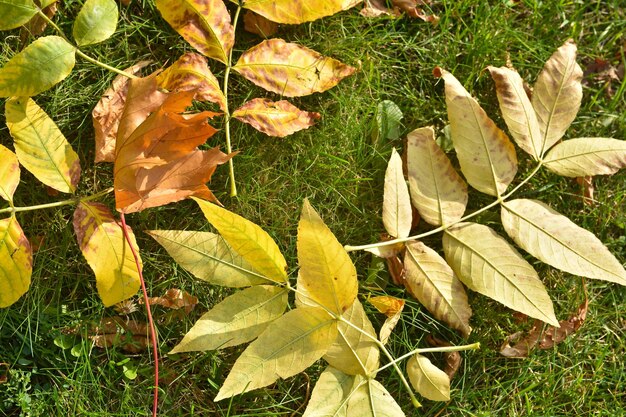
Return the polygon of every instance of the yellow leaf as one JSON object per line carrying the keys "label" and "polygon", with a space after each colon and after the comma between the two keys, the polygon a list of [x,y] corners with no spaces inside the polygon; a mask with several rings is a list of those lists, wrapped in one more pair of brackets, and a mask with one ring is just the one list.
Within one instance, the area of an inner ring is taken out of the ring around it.
{"label": "yellow leaf", "polygon": [[84,46],[99,43],[107,39],[113,35],[117,27],[118,18],[119,14],[117,4],[114,0],[86,0],[81,9],[74,22],[73,29],[73,36],[78,46]]}
{"label": "yellow leaf", "polygon": [[314,125],[315,121],[320,118],[320,113],[308,112],[300,110],[292,104],[285,100],[274,102],[268,99],[259,98],[255,98],[233,112],[232,117],[249,124],[261,132],[269,136],[278,137],[284,137]]}
{"label": "yellow leaf", "polygon": [[0,3],[0,15],[2,16],[2,20],[0,20],[0,30],[7,30],[17,28],[27,23],[31,18],[37,14],[38,8],[32,0],[5,0]]}
{"label": "yellow leaf", "polygon": [[463,285],[443,258],[436,252],[421,242],[417,241],[408,244],[404,259],[406,285],[412,295],[438,319],[443,321],[453,328],[459,330],[466,338],[471,331],[469,320],[472,314]]}
{"label": "yellow leaf", "polygon": [[517,169],[517,159],[514,147],[504,132],[495,125],[478,103],[465,89],[453,75],[442,69],[435,70],[445,80],[445,92],[451,131],[451,135],[463,174],[470,185],[480,191],[493,196],[499,196],[504,192],[515,176]]}
{"label": "yellow leaf", "polygon": [[355,299],[358,291],[358,286],[356,270],[346,251],[309,203],[305,199],[298,228],[297,245],[300,268],[298,282],[298,289],[303,289],[311,299],[338,314],[342,314],[351,306]]}
{"label": "yellow leaf", "polygon": [[243,287],[260,284],[267,284],[268,280],[257,272],[240,256],[230,246],[221,236],[208,232],[165,230],[155,230],[146,232],[166,249],[168,253],[178,264],[196,277],[212,284],[233,287]]}
{"label": "yellow leaf", "polygon": [[354,73],[355,69],[329,57],[325,57],[310,49],[293,43],[288,43],[281,39],[271,39],[262,42],[242,54],[233,69],[250,81],[267,90],[288,97],[303,96],[318,92],[323,92],[333,87],[346,77]]}
{"label": "yellow leaf", "polygon": [[330,366],[323,371],[314,387],[309,401],[302,417],[347,417],[347,399],[351,394],[354,383],[354,376],[348,375]]}
{"label": "yellow leaf", "polygon": [[443,237],[443,246],[446,260],[459,278],[466,286],[501,303],[510,308],[558,327],[558,321],[555,317],[551,300],[544,286],[532,266],[508,243],[487,226],[467,222],[458,224],[446,230]]}
{"label": "yellow leaf", "polygon": [[450,401],[450,380],[447,374],[432,364],[429,359],[419,354],[414,354],[407,362],[407,373],[412,386],[418,393],[428,399],[435,401]]}
{"label": "yellow leaf", "polygon": [[559,175],[570,177],[577,177],[601,175],[610,175],[615,173],[626,166],[626,140],[622,140],[606,138],[578,138],[561,142],[552,148],[547,154],[544,160],[544,166]]}
{"label": "yellow leaf", "polygon": [[0,144],[0,160],[2,163],[0,166],[0,197],[8,201],[12,201],[15,190],[19,184],[20,176],[20,172],[19,163],[16,155],[7,148]]}
{"label": "yellow leaf", "polygon": [[265,330],[269,323],[282,316],[287,306],[289,290],[273,286],[255,286],[237,292],[223,300],[200,318],[177,346],[169,354],[184,352],[215,350],[242,344],[254,339]]}
{"label": "yellow leaf", "polygon": [[228,11],[222,0],[156,0],[157,8],[165,20],[188,42],[203,55],[215,59],[224,63],[228,63],[228,57],[234,43],[234,31]]}
{"label": "yellow leaf", "polygon": [[236,361],[214,401],[217,401],[272,384],[279,378],[287,378],[304,370],[323,356],[337,336],[337,321],[322,309],[304,307],[290,311],[278,319],[272,322],[256,341],[252,342]]}
{"label": "yellow leaf", "polygon": [[173,64],[157,75],[156,79],[159,87],[170,91],[187,91],[194,90],[195,94],[194,98],[199,101],[205,101],[217,103],[222,110],[226,111],[227,106],[226,99],[220,88],[218,81],[209,68],[206,59],[200,55],[195,53],[187,53],[181,57]]}
{"label": "yellow leaf", "polygon": [[570,39],[556,51],[545,64],[535,83],[531,102],[538,118],[542,136],[542,155],[556,143],[563,135],[575,118],[580,106],[582,98],[582,87],[581,83],[583,71],[576,62],[576,46]]}
{"label": "yellow leaf", "polygon": [[33,259],[32,258],[32,250],[30,245],[15,217],[13,216],[9,218],[0,220],[0,308],[8,307],[14,303],[28,290],[31,280]]}
{"label": "yellow leaf", "polygon": [[343,318],[367,333],[372,337],[368,337],[353,327],[341,321],[338,324],[338,334],[337,338],[323,357],[330,365],[346,374],[353,375],[359,374],[372,376],[379,366],[379,351],[378,347],[374,341],[376,338],[376,333],[360,302],[356,299],[351,306],[342,316]]}
{"label": "yellow leaf", "polygon": [[554,267],[575,275],[618,283],[626,286],[626,271],[622,265],[610,252],[597,237],[590,232],[576,225],[567,218],[541,202],[536,200],[519,199],[502,203],[502,223],[507,233],[519,246],[538,259]]}
{"label": "yellow leaf", "polygon": [[405,417],[404,413],[388,391],[378,381],[361,377],[357,377],[348,400],[348,410],[349,416],[378,417]]}
{"label": "yellow leaf", "polygon": [[80,177],[80,164],[78,156],[57,126],[52,120],[32,99],[24,97],[8,99],[5,106],[7,125],[14,140],[16,153],[20,163],[38,179],[45,184],[61,192],[74,193]]}
{"label": "yellow leaf", "polygon": [[513,138],[519,146],[536,160],[541,157],[543,149],[543,138],[537,116],[529,98],[525,91],[523,81],[519,74],[514,70],[504,67],[497,68],[490,66],[488,68],[496,85],[496,90],[501,112],[506,123]]}
{"label": "yellow leaf", "polygon": [[323,17],[330,16],[344,10],[350,8],[359,3],[359,1],[353,0],[319,0],[312,2],[309,0],[275,0],[271,1],[263,0],[246,0],[243,4],[244,7],[270,20],[278,23],[293,24],[297,24],[312,21]]}
{"label": "yellow leaf", "polygon": [[380,338],[381,343],[386,344],[393,330],[399,321],[405,304],[404,300],[389,296],[380,296],[367,299],[378,311],[386,315],[387,317],[380,330]]}
{"label": "yellow leaf", "polygon": [[[120,225],[116,222],[108,208],[104,205],[99,203],[81,202],[77,207],[74,213],[73,224],[79,246],[83,254],[96,276],[97,289],[104,305],[108,307],[135,295],[140,286],[139,272],[129,245],[125,239]],[[129,234],[134,249],[138,254],[138,248],[133,234],[129,227]]]}
{"label": "yellow leaf", "polygon": [[433,225],[451,224],[459,220],[464,214],[468,198],[467,185],[455,170],[448,158],[435,141],[435,134],[431,126],[414,130],[407,137],[407,163],[409,184],[412,200],[422,219]]}
{"label": "yellow leaf", "polygon": [[287,282],[287,264],[280,250],[272,238],[258,226],[242,217],[216,205],[200,199],[194,198],[200,207],[208,221],[212,224],[231,247],[256,271],[269,281],[278,283]]}
{"label": "yellow leaf", "polygon": [[383,215],[383,223],[387,232],[392,236],[398,238],[408,237],[410,232],[412,221],[412,210],[408,187],[404,178],[402,159],[394,147],[386,170],[384,188]]}

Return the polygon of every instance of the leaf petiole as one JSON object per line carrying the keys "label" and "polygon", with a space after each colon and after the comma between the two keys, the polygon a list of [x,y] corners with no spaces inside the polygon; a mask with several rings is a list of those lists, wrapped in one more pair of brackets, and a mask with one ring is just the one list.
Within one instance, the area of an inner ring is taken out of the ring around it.
{"label": "leaf petiole", "polygon": [[399,357],[379,368],[378,367],[377,373],[393,365],[393,362],[399,362],[412,356],[417,353],[419,354],[423,353],[440,352],[456,352],[468,350],[475,350],[480,349],[480,342],[469,344],[470,345],[452,346],[439,347],[429,348],[421,348],[415,349]]}
{"label": "leaf petiole", "polygon": [[77,197],[70,199],[52,203],[49,203],[31,206],[17,207],[8,207],[0,210],[0,214],[5,213],[12,213],[30,211],[45,209],[50,208],[58,207],[66,205],[73,205],[77,204],[82,201],[88,201],[97,199],[113,191],[113,186],[107,189],[87,197]]}

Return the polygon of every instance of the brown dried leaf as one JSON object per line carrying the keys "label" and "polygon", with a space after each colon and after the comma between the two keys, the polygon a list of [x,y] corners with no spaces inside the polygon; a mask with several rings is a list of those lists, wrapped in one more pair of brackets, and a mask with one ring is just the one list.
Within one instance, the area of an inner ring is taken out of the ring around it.
{"label": "brown dried leaf", "polygon": [[164,295],[160,297],[152,297],[148,299],[150,305],[158,305],[176,310],[183,309],[188,314],[194,309],[198,302],[198,298],[180,289],[172,288],[173,289],[168,289]]}
{"label": "brown dried leaf", "polygon": [[150,343],[150,333],[148,324],[134,320],[125,320],[120,317],[103,318],[99,324],[90,328],[87,337],[93,342],[95,346],[100,348],[117,347],[129,353],[138,353],[147,349]]}
{"label": "brown dried leaf", "polygon": [[8,374],[10,367],[10,365],[9,364],[4,362],[0,362],[0,367],[4,367],[5,369],[4,371],[0,372],[0,384],[6,383],[8,380]]}
{"label": "brown dried leaf", "polygon": [[319,113],[303,111],[299,109],[289,102],[285,100],[274,102],[268,99],[260,98],[255,98],[242,106],[233,112],[232,117],[249,124],[261,132],[269,136],[278,137],[284,137],[314,125],[315,121],[321,117]]}
{"label": "brown dried leaf", "polygon": [[597,58],[595,60],[586,66],[583,75],[583,84],[587,85],[591,82],[600,83],[605,83],[605,87],[607,96],[612,97],[614,94],[612,83],[615,82],[620,83],[624,76],[624,66],[622,62],[617,68],[608,60]]}
{"label": "brown dried leaf", "polygon": [[[36,36],[41,34],[47,26],[47,21],[37,14],[33,18],[20,29],[20,43],[25,46],[29,36]],[[55,1],[42,4],[38,1],[34,1],[39,7],[44,6],[42,12],[51,20],[58,10],[58,3]]]}
{"label": "brown dried leaf", "polygon": [[582,192],[582,200],[585,205],[595,205],[594,194],[595,189],[593,183],[593,176],[585,176],[583,177],[577,177],[576,182],[581,186]]}
{"label": "brown dried leaf", "polygon": [[361,16],[372,18],[378,17],[384,15],[399,17],[404,11],[410,18],[418,18],[424,21],[435,24],[439,21],[439,17],[435,15],[430,15],[424,12],[423,9],[419,6],[431,3],[419,0],[391,0],[392,8],[387,8],[387,0],[368,0],[363,8],[360,12]]}
{"label": "brown dried leaf", "polygon": [[271,36],[277,32],[278,28],[278,24],[250,10],[245,13],[243,20],[244,20],[244,29],[249,32],[260,36],[266,38]]}
{"label": "brown dried leaf", "polygon": [[[462,362],[462,357],[460,352],[443,352],[445,362],[445,366],[443,370],[448,376],[451,380],[457,372]],[[428,344],[434,347],[448,347],[453,345],[448,342],[438,338],[431,334],[427,336],[426,341]]]}
{"label": "brown dried leaf", "polygon": [[387,265],[388,270],[394,284],[400,286],[405,286],[405,276],[406,272],[403,264],[399,256],[395,256],[385,258]]}

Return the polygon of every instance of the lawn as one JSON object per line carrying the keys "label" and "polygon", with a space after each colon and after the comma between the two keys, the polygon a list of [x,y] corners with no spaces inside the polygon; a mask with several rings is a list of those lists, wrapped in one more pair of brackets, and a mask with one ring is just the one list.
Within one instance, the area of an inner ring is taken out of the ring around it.
{"label": "lawn", "polygon": [[[238,197],[230,197],[228,167],[219,167],[209,186],[225,207],[258,224],[272,236],[285,255],[291,277],[297,272],[296,236],[299,213],[307,197],[342,244],[356,245],[377,242],[384,230],[381,218],[385,168],[393,148],[401,150],[407,133],[419,127],[433,126],[440,137],[448,123],[442,82],[431,74],[437,65],[453,73],[501,128],[505,127],[497,103],[494,84],[485,67],[512,64],[527,82],[532,83],[550,55],[570,37],[578,46],[578,62],[584,70],[598,59],[616,66],[626,63],[626,9],[621,1],[476,1],[436,1],[427,9],[440,18],[437,25],[406,17],[364,18],[354,9],[299,26],[281,25],[277,37],[298,43],[358,68],[355,73],[327,92],[290,100],[301,109],[322,114],[316,126],[284,138],[271,138],[242,123],[232,124],[233,146],[240,152],[234,159]],[[388,347],[397,357],[416,347],[428,347],[424,339],[431,333],[456,345],[480,342],[481,350],[462,353],[463,362],[452,382],[451,402],[422,401],[421,409],[414,409],[397,375],[388,368],[378,377],[409,416],[626,416],[626,287],[588,279],[589,312],[582,328],[552,349],[532,351],[527,359],[509,359],[498,353],[507,336],[531,325],[518,322],[508,308],[470,291],[473,333],[466,339],[433,318],[406,290],[389,283],[383,290],[371,284],[388,280],[387,272],[373,268],[370,253],[351,252],[361,282],[360,300],[383,293],[408,300]],[[133,354],[115,346],[103,350],[79,335],[103,318],[119,314],[112,308],[105,308],[98,297],[93,274],[80,252],[72,227],[72,206],[18,213],[23,230],[36,247],[31,289],[14,306],[0,310],[0,360],[11,370],[0,369],[0,416],[148,416],[152,402],[153,362],[149,350]],[[158,326],[162,378],[159,411],[162,416],[301,416],[312,388],[324,366],[321,362],[296,376],[228,400],[212,402],[242,347],[195,354],[166,355],[203,313],[232,291],[205,284],[177,265],[145,231],[157,229],[211,230],[196,204],[188,200],[126,216],[141,249],[148,292],[155,296],[177,287],[199,298],[199,306],[181,318],[160,307],[153,307]],[[68,78],[35,100],[53,118],[79,155],[83,170],[78,195],[90,195],[113,186],[112,163],[94,164],[94,136],[90,112],[116,75],[81,59]],[[574,181],[541,170],[518,195],[524,198],[538,198],[598,236],[623,265],[626,261],[626,173],[594,178],[595,203],[583,204],[580,186]],[[160,17],[152,1],[136,0],[120,8],[120,22],[113,37],[102,44],[84,48],[88,54],[116,68],[126,68],[141,60],[152,61],[145,73],[166,66],[193,48]],[[622,75],[610,83],[593,72],[585,77],[581,110],[565,137],[626,137],[626,83]],[[539,273],[553,301],[560,321],[572,315],[584,299],[580,277],[557,271],[525,255]],[[384,100],[393,101],[404,113],[399,139],[372,141],[377,105]],[[14,199],[17,207],[62,200],[24,170]],[[276,97],[240,77],[231,77],[229,98],[235,107],[254,97]],[[53,21],[68,35],[83,1],[63,1]],[[0,65],[4,65],[23,45],[18,30],[0,32]],[[238,28],[235,57],[260,40]],[[496,208],[480,215],[478,221],[502,232]],[[468,212],[492,202],[491,197],[471,190]],[[2,110],[0,114],[0,143],[11,148],[12,143]],[[530,170],[530,160],[518,149],[520,178]],[[385,319],[370,305],[363,302],[376,329]],[[210,139],[210,146],[225,145],[223,129]],[[211,69],[221,81],[225,66],[210,60]],[[129,317],[144,322],[146,312],[141,304]],[[440,244],[435,237],[424,242],[440,250]],[[100,201],[113,206],[111,194]]]}

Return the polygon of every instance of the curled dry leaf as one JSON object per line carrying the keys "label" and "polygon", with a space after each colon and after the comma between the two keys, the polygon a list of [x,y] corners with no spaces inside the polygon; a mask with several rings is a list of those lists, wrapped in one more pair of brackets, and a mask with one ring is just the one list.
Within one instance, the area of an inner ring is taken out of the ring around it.
{"label": "curled dry leaf", "polygon": [[405,286],[405,281],[406,271],[403,263],[399,256],[392,256],[384,258],[387,264],[388,270],[394,284],[400,286]]}
{"label": "curled dry leaf", "polygon": [[149,327],[146,323],[133,320],[126,320],[120,317],[111,317],[107,318],[103,318],[100,323],[91,327],[86,336],[93,342],[95,346],[101,348],[118,347],[124,351],[131,353],[139,353],[145,351],[149,347],[150,341],[149,337],[150,333]]}
{"label": "curled dry leaf", "polygon": [[593,183],[593,176],[585,176],[583,177],[577,177],[576,179],[577,183],[581,186],[582,200],[585,205],[595,205],[594,194],[595,189]]}
{"label": "curled dry leaf", "polygon": [[183,309],[188,314],[194,309],[198,302],[198,298],[182,290],[176,288],[172,288],[167,290],[163,296],[159,297],[150,297],[148,301],[150,305],[158,305],[176,310]]}
{"label": "curled dry leaf", "polygon": [[278,24],[250,10],[245,13],[243,20],[244,20],[244,29],[249,32],[260,36],[266,38],[273,35],[278,29]]}
{"label": "curled dry leaf", "polygon": [[[23,46],[27,41],[29,36],[37,36],[43,33],[48,24],[46,20],[37,14],[36,13],[20,30],[20,41]],[[58,9],[58,2],[53,0],[54,1],[45,1],[37,7],[40,7],[42,12],[48,19],[52,19]],[[35,3],[39,3],[37,0]]]}
{"label": "curled dry leaf", "polygon": [[268,99],[260,98],[255,98],[242,106],[233,112],[232,117],[249,124],[261,132],[269,136],[278,137],[284,137],[314,125],[315,121],[321,117],[319,113],[303,111],[299,109],[289,102],[285,100],[274,102]]}
{"label": "curled dry leaf", "polygon": [[[441,352],[445,360],[445,366],[443,370],[448,376],[450,380],[452,379],[460,367],[462,361],[462,357],[460,352]],[[426,341],[430,346],[437,347],[447,347],[452,346],[452,344],[444,340],[437,338],[431,334],[426,337]]]}
{"label": "curled dry leaf", "polygon": [[389,296],[379,296],[370,298],[368,300],[378,311],[386,315],[387,318],[380,330],[380,334],[379,338],[382,343],[386,344],[392,332],[399,320],[405,304],[404,300]]}
{"label": "curled dry leaf", "polygon": [[391,0],[392,8],[387,8],[387,0],[366,0],[364,8],[359,12],[363,16],[373,18],[385,15],[400,17],[404,11],[410,18],[418,18],[424,21],[433,23],[434,24],[439,21],[439,17],[435,15],[425,13],[420,6],[429,3],[421,0]]}

